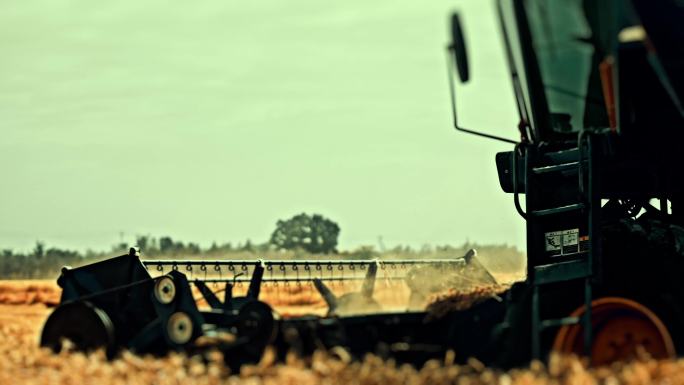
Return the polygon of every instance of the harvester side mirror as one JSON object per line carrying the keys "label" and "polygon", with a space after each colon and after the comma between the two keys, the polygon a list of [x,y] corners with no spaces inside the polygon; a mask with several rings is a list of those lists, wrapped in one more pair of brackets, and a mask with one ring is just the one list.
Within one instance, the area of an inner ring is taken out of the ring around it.
{"label": "harvester side mirror", "polygon": [[461,82],[466,83],[469,79],[469,70],[468,61],[464,37],[459,15],[456,11],[451,16],[451,41],[448,48],[454,58],[454,62]]}
{"label": "harvester side mirror", "polygon": [[454,127],[459,131],[512,144],[516,144],[519,142],[498,136],[480,132],[460,126],[457,117],[456,92],[454,84],[454,66],[462,83],[466,83],[469,79],[469,68],[464,37],[463,30],[458,13],[454,12],[451,16],[450,26],[451,32],[451,42],[447,47],[447,70],[453,120]]}

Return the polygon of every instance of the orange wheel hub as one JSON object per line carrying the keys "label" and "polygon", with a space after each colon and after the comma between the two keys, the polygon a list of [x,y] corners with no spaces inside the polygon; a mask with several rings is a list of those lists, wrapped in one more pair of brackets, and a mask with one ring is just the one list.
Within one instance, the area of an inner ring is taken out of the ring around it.
{"label": "orange wheel hub", "polygon": [[[670,358],[675,357],[675,351],[672,339],[666,327],[654,313],[644,306],[632,300],[616,297],[606,297],[592,301],[592,324],[593,342],[591,350],[592,365],[603,365],[635,358],[638,349],[642,348],[654,358]],[[553,343],[553,350],[565,354],[574,354],[581,355],[585,354],[583,328],[581,324],[561,327]],[[585,311],[584,305],[573,312],[570,316],[577,317],[582,317]]]}

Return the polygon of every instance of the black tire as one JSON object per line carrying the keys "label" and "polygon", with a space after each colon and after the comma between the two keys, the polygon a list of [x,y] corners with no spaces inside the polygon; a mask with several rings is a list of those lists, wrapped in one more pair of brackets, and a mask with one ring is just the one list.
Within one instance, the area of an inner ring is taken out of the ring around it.
{"label": "black tire", "polygon": [[110,318],[106,312],[87,302],[75,302],[59,306],[52,312],[46,321],[41,334],[41,346],[50,348],[57,353],[63,348],[63,340],[69,340],[77,350],[89,352],[100,348],[104,348],[109,357],[113,354],[115,339],[114,328]]}

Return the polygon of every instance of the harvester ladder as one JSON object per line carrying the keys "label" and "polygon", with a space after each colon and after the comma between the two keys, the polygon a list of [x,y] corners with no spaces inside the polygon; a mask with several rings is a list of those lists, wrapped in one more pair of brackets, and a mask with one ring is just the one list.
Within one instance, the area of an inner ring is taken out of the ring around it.
{"label": "harvester ladder", "polygon": [[[570,325],[582,324],[584,341],[585,354],[590,357],[592,341],[592,322],[591,318],[592,282],[600,266],[597,262],[600,257],[600,214],[601,202],[595,175],[597,167],[590,134],[583,132],[578,135],[577,159],[557,164],[547,165],[534,165],[536,158],[525,153],[526,189],[526,203],[528,210],[526,214],[528,236],[528,278],[532,286],[531,313],[531,351],[533,359],[542,359],[542,332],[547,329]],[[579,239],[576,253],[558,262],[541,264],[531,263],[529,261],[539,261],[539,257],[544,257],[545,245],[539,245],[539,239],[544,239],[544,227],[541,221],[544,217],[564,215],[572,212],[580,212],[581,221],[586,218],[588,239],[586,248],[582,249]],[[579,317],[568,317],[553,319],[542,319],[542,289],[549,284],[572,281],[583,280],[584,314]],[[537,195],[535,179],[549,174],[574,172],[575,169],[578,175],[579,202],[550,208],[542,208],[537,205]],[[516,204],[519,208],[519,203],[516,195]]]}

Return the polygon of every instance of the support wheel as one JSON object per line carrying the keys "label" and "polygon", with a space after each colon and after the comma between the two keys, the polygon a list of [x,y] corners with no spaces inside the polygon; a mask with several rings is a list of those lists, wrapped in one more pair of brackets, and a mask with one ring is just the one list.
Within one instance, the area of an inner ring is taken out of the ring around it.
{"label": "support wheel", "polygon": [[[591,347],[591,361],[594,366],[607,365],[616,361],[624,361],[636,358],[638,349],[642,348],[654,358],[658,359],[675,357],[674,343],[667,329],[663,323],[651,310],[636,302],[628,299],[616,297],[606,297],[592,301],[592,309],[593,343]],[[560,329],[553,343],[553,350],[565,354],[572,354],[583,355],[585,351],[583,330],[582,323],[576,325],[564,326]],[[583,306],[572,312],[571,317],[582,317],[585,311]]]}
{"label": "support wheel", "polygon": [[237,340],[235,345],[225,347],[222,351],[226,364],[230,367],[232,372],[239,372],[241,365],[249,363],[255,363],[260,360],[267,345],[275,339],[278,327],[272,309],[266,304],[260,301],[252,301],[245,304],[240,308],[238,316],[237,329]]}
{"label": "support wheel", "polygon": [[263,347],[272,342],[275,337],[276,331],[276,322],[271,307],[260,301],[252,301],[242,306],[239,311],[237,328],[238,332],[238,338],[242,337],[246,337],[250,342],[256,346]]}
{"label": "support wheel", "polygon": [[49,316],[43,328],[41,336],[41,346],[50,348],[56,352],[61,351],[63,340],[69,340],[78,350],[87,352],[102,348],[106,350],[108,355],[112,354],[115,341],[114,336],[114,328],[110,318],[103,310],[87,302],[76,302],[59,306]]}

